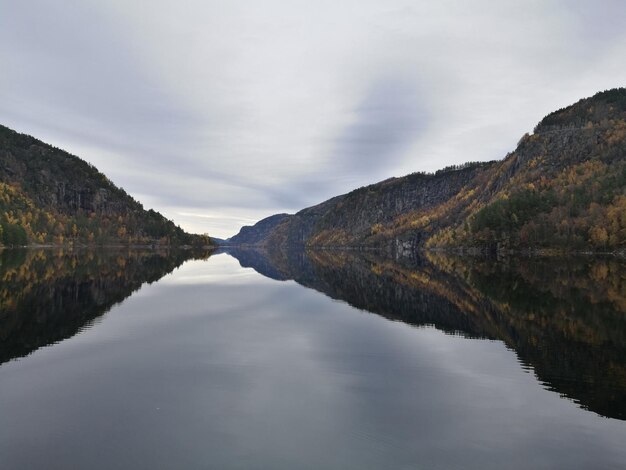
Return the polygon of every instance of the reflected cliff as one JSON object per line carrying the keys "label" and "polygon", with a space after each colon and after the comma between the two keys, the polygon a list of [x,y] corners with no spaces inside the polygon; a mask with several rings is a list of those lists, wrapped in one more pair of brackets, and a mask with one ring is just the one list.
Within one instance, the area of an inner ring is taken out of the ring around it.
{"label": "reflected cliff", "polygon": [[244,267],[252,267],[261,274],[277,280],[291,280],[362,309],[395,320],[418,326],[431,325],[440,330],[469,337],[500,340],[517,353],[522,367],[533,371],[546,388],[572,400],[584,408],[606,417],[626,419],[626,264],[618,259],[577,258],[564,260],[556,259],[519,258],[501,261],[433,254],[414,260],[387,259],[369,252],[330,251],[288,252],[263,252],[230,248],[228,252]]}
{"label": "reflected cliff", "polygon": [[95,251],[81,250],[22,249],[0,251],[0,364],[27,355],[41,347],[55,343],[71,337],[107,312],[113,305],[122,301],[146,283],[155,282],[190,258],[208,258],[209,253],[200,251],[166,250],[161,251],[112,249]]}

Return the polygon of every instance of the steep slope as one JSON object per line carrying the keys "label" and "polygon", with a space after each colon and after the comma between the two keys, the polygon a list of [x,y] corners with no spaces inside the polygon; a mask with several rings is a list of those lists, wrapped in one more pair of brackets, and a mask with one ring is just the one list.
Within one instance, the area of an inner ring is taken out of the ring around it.
{"label": "steep slope", "polygon": [[145,209],[122,189],[117,187],[93,166],[77,157],[30,137],[0,125],[0,242],[5,245],[23,245],[29,243],[100,243],[210,244],[208,237],[188,234],[157,212]]}
{"label": "steep slope", "polygon": [[441,170],[433,174],[414,174],[365,187],[286,217],[265,236],[253,244],[263,246],[367,246],[399,251],[413,251],[419,247],[474,248],[483,250],[536,249],[582,250],[622,250],[626,248],[626,89],[620,88],[602,92],[546,116],[536,127],[533,134],[523,136],[515,150],[500,161],[468,164]]}
{"label": "steep slope", "polygon": [[242,245],[256,245],[268,236],[274,228],[288,216],[288,214],[277,214],[261,220],[253,226],[243,226],[238,234],[224,241],[225,244]]}
{"label": "steep slope", "polygon": [[626,247],[626,89],[621,88],[599,93],[546,116],[536,127],[533,134],[523,136],[516,150],[495,166],[477,183],[466,189],[466,194],[473,193],[464,220],[436,232],[427,243],[431,246],[484,246],[492,248],[546,248],[569,249],[622,250]]}
{"label": "steep slope", "polygon": [[[229,239],[230,244],[255,246],[278,245],[292,246],[305,245],[345,246],[369,244],[384,227],[392,223],[399,217],[416,207],[433,208],[457,194],[481,172],[494,164],[490,162],[474,162],[458,167],[444,169],[434,174],[416,173],[400,178],[392,178],[379,183],[357,189],[347,194],[335,197],[318,205],[304,209],[293,215],[280,214],[280,218],[276,219],[272,216],[264,219],[252,227],[245,227],[236,235]],[[254,233],[255,237],[249,237],[248,233]]]}

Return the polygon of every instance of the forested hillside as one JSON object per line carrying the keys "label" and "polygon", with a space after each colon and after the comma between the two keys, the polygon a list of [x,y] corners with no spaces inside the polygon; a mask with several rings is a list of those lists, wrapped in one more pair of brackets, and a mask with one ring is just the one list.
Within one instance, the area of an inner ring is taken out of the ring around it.
{"label": "forested hillside", "polygon": [[368,246],[410,252],[420,247],[492,250],[532,250],[536,249],[614,251],[626,249],[626,88],[602,92],[552,113],[541,120],[532,133],[522,137],[515,150],[499,161],[469,164],[444,169],[433,174],[418,173],[367,186],[282,219],[257,245],[294,246]]}
{"label": "forested hillside", "polygon": [[492,168],[465,192],[474,192],[463,213],[465,221],[434,232],[428,242],[429,246],[479,246],[560,248],[606,250],[624,249],[626,245],[626,89],[616,89],[601,93],[546,116],[536,127],[532,135],[526,134],[519,143],[516,150]]}
{"label": "forested hillside", "polygon": [[33,244],[121,244],[206,245],[211,243],[209,237],[189,234],[154,210],[147,210],[122,189],[116,186],[90,164],[73,155],[28,136],[0,125],[0,243],[6,246]]}

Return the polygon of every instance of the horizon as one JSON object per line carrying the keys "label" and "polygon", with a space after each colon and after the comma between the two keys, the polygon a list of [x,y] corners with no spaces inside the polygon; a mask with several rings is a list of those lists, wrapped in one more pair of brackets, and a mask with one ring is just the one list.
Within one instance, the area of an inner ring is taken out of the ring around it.
{"label": "horizon", "polygon": [[310,5],[279,2],[227,4],[192,2],[182,5],[165,0],[154,3],[148,18],[140,6],[123,2],[66,2],[66,10],[44,1],[6,5],[0,20],[1,51],[6,67],[1,81],[0,123],[62,149],[90,163],[143,204],[158,211],[188,231],[228,239],[242,227],[277,213],[292,213],[353,189],[415,172],[429,172],[470,161],[500,160],[547,114],[603,90],[622,86],[610,77],[626,77],[624,20],[626,5],[612,0],[598,8],[592,1],[505,3],[490,6],[447,1],[437,5],[402,1]]}

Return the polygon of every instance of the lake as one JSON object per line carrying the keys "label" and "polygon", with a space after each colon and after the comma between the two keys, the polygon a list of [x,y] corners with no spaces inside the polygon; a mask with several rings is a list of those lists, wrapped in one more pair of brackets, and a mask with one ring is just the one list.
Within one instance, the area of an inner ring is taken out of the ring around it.
{"label": "lake", "polygon": [[599,469],[626,468],[626,263],[615,258],[517,258],[501,260],[455,257],[431,253],[415,259],[396,259],[352,251],[266,252],[237,249],[215,253],[137,250],[45,250],[2,250],[0,258],[0,465],[4,469],[171,469],[517,469]]}

